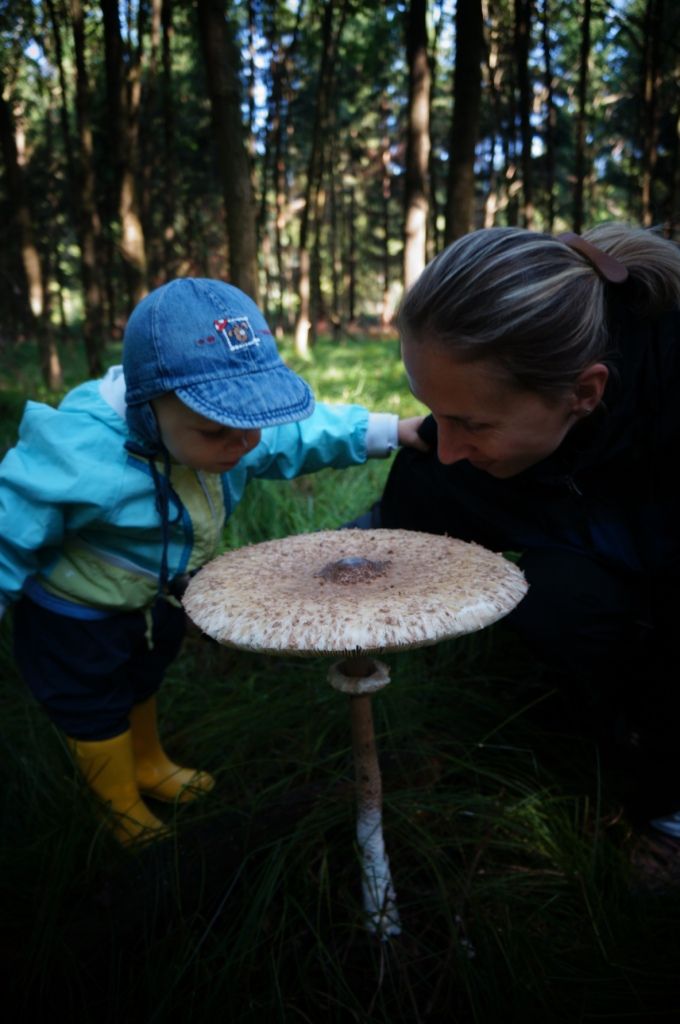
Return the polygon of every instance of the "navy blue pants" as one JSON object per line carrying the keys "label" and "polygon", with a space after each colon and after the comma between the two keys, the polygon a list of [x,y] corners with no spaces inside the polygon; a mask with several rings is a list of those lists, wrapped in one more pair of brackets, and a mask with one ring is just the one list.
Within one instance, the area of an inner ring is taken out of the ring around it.
{"label": "navy blue pants", "polygon": [[23,597],[14,608],[14,650],[16,662],[25,681],[52,721],[70,737],[83,740],[108,739],[128,730],[130,708],[152,696],[160,687],[165,671],[180,649],[185,627],[184,611],[164,600],[157,600],[152,609],[152,646],[147,640],[147,619],[143,612],[126,612],[95,620],[76,619],[52,612]]}

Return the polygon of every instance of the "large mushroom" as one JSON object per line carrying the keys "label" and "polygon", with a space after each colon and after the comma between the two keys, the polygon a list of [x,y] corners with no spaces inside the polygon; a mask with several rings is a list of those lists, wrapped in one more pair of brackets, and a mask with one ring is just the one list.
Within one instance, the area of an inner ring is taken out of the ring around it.
{"label": "large mushroom", "polygon": [[297,535],[244,547],[215,558],[191,579],[182,601],[189,616],[203,632],[222,644],[256,652],[304,656],[343,655],[330,669],[329,681],[337,689],[349,694],[357,796],[357,835],[362,861],[362,889],[368,929],[384,938],[400,933],[400,924],[382,830],[382,789],[372,720],[371,695],[390,682],[387,666],[373,658],[374,653],[422,646],[481,629],[508,614],[523,597],[528,587],[520,569],[507,559],[480,546],[451,538],[411,531],[382,529],[326,531]]}

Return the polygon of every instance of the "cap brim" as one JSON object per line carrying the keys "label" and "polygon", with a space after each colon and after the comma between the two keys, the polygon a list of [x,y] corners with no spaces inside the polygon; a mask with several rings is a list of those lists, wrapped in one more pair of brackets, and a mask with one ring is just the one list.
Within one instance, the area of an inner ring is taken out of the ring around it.
{"label": "cap brim", "polygon": [[313,412],[315,401],[311,389],[307,383],[284,364],[253,373],[224,377],[177,388],[175,392],[179,399],[196,412],[211,420],[226,425],[245,429],[271,427],[305,419]]}

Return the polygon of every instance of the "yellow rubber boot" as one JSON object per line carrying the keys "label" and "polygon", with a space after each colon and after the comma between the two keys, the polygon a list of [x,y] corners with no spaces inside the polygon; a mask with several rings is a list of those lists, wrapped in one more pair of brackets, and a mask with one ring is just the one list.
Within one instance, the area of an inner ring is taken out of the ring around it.
{"label": "yellow rubber boot", "polygon": [[141,798],[136,779],[131,732],[126,732],[106,740],[87,741],[68,738],[68,743],[82,774],[90,787],[109,812],[112,830],[117,839],[124,845],[164,838],[170,834],[168,827],[154,815]]}
{"label": "yellow rubber boot", "polygon": [[137,783],[140,791],[160,801],[186,803],[210,791],[214,785],[214,779],[208,773],[178,766],[169,759],[163,749],[158,735],[156,697],[153,696],[142,703],[135,705],[130,714],[130,722]]}

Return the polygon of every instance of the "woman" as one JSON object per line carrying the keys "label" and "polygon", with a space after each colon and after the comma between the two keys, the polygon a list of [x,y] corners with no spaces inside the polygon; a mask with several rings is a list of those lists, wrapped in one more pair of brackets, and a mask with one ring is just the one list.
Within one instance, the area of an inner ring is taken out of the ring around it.
{"label": "woman", "polygon": [[[644,729],[674,737],[680,704],[673,639],[679,608],[678,498],[675,475],[680,427],[680,250],[672,243],[642,229],[607,224],[579,235],[552,236],[514,228],[477,230],[453,243],[427,267],[404,299],[399,315],[403,360],[412,391],[432,412],[420,432],[431,447],[428,455],[406,449],[397,456],[382,499],[372,511],[369,524],[446,533],[499,550],[517,552],[530,585],[529,594],[507,620],[566,682],[601,692],[636,693]],[[665,832],[680,837],[680,812],[654,821]]]}

